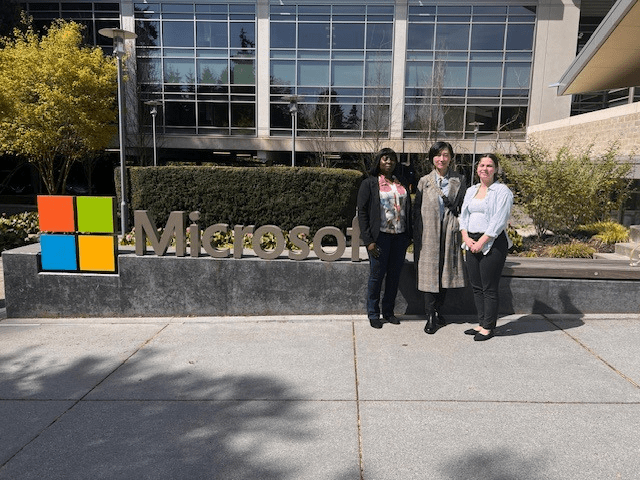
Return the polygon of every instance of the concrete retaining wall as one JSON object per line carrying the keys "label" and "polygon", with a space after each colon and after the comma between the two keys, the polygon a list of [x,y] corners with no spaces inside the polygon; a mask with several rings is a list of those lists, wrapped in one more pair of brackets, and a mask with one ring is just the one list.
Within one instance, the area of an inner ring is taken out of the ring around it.
{"label": "concrete retaining wall", "polygon": [[[214,259],[209,257],[139,256],[126,251],[119,254],[119,274],[44,273],[39,271],[39,244],[3,252],[7,316],[12,318],[55,317],[202,316],[323,314],[364,314],[364,301],[369,268],[368,262],[352,262],[346,258],[335,262],[324,262],[314,258],[295,262],[284,257],[274,260],[264,260],[251,256],[240,259]],[[545,278],[543,273],[528,273],[509,259],[501,283],[501,313],[640,313],[640,279],[603,279]],[[421,296],[415,289],[413,262],[407,260],[402,275],[396,310],[396,314],[421,314],[423,310]],[[470,288],[450,292],[447,298],[446,312],[450,314],[473,314],[474,309]]]}

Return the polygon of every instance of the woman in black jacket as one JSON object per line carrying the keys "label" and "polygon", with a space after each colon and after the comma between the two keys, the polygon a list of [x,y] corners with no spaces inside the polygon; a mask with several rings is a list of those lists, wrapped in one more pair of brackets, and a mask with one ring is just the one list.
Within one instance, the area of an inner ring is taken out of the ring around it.
{"label": "woman in black jacket", "polygon": [[382,316],[385,321],[395,324],[400,324],[394,314],[394,309],[401,271],[403,266],[406,252],[411,236],[411,201],[408,185],[393,174],[398,161],[396,153],[391,148],[384,148],[376,154],[370,176],[362,182],[358,194],[357,204],[358,208],[358,218],[362,241],[366,245],[370,263],[370,272],[367,291],[367,315],[373,328],[382,328],[380,302],[380,297],[383,279],[385,282],[385,291],[382,300]]}

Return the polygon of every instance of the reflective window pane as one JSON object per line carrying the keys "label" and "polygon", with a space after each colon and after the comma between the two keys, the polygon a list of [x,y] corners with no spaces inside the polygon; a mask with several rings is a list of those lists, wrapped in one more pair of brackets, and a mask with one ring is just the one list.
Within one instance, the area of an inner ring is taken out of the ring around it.
{"label": "reflective window pane", "polygon": [[376,61],[367,61],[366,66],[366,71],[365,86],[386,86],[390,85],[391,81],[392,70],[390,62]]}
{"label": "reflective window pane", "polygon": [[271,61],[271,83],[275,85],[295,85],[295,63],[291,61]]}
{"label": "reflective window pane", "polygon": [[179,22],[165,21],[162,25],[162,30],[163,46],[168,47],[194,47],[193,22]]}
{"label": "reflective window pane", "polygon": [[432,62],[414,62],[407,64],[406,71],[406,85],[414,87],[427,85],[431,83],[432,72],[433,66]]}
{"label": "reflective window pane", "polygon": [[391,23],[382,24],[371,23],[367,25],[367,38],[366,45],[367,49],[391,49],[393,42],[393,27]]}
{"label": "reflective window pane", "polygon": [[334,62],[332,68],[332,85],[337,86],[363,86],[363,62]]}
{"label": "reflective window pane", "polygon": [[200,126],[229,127],[229,112],[228,114],[229,107],[227,103],[199,102],[198,107],[198,121]]}
{"label": "reflective window pane", "polygon": [[227,29],[227,23],[197,22],[196,32],[197,34],[197,47],[211,47],[226,48],[228,45],[227,36],[228,38]]}
{"label": "reflective window pane", "polygon": [[463,63],[454,63],[450,62],[445,64],[444,68],[443,81],[443,86],[446,88],[454,88],[465,87],[467,84],[467,65]]}
{"label": "reflective window pane", "polygon": [[253,60],[249,60],[231,59],[231,66],[232,70],[231,73],[231,84],[247,84],[251,85],[255,84],[255,68]]}
{"label": "reflective window pane", "polygon": [[150,46],[160,46],[160,22],[136,21],[136,26],[135,33],[137,34],[136,45],[137,47]]}
{"label": "reflective window pane", "polygon": [[507,35],[506,50],[531,50],[533,47],[533,40],[534,24],[510,24],[507,28]]}
{"label": "reflective window pane", "polygon": [[502,64],[498,63],[471,63],[469,73],[469,88],[498,88],[501,86],[502,70]]}
{"label": "reflective window pane", "polygon": [[165,102],[165,121],[167,126],[196,126],[195,111],[195,102]]}
{"label": "reflective window pane", "polygon": [[296,48],[296,35],[295,37],[296,27],[295,23],[271,23],[270,36],[271,48]]}
{"label": "reflective window pane", "polygon": [[433,49],[433,38],[435,25],[431,24],[410,24],[408,30],[408,49],[418,49],[429,50]]}
{"label": "reflective window pane", "polygon": [[523,130],[526,125],[527,106],[505,107],[504,105],[501,110],[500,123],[500,129],[504,131]]}
{"label": "reflective window pane", "polygon": [[444,130],[451,132],[462,132],[464,129],[464,108],[462,107],[444,106],[442,109],[443,112]]}
{"label": "reflective window pane", "polygon": [[228,83],[228,65],[226,60],[198,60],[197,64],[198,66],[198,83],[205,84],[224,84]]}
{"label": "reflective window pane", "polygon": [[504,80],[504,88],[529,88],[530,71],[531,65],[527,63],[508,63],[505,65]]}
{"label": "reflective window pane", "polygon": [[194,61],[186,59],[164,59],[164,83],[195,83],[195,74]]}
{"label": "reflective window pane", "polygon": [[469,43],[469,24],[438,24],[436,30],[436,49],[443,50],[467,50]]}
{"label": "reflective window pane", "polygon": [[298,64],[298,84],[302,86],[323,85],[329,85],[329,62],[322,62],[300,61]]}
{"label": "reflective window pane", "polygon": [[480,122],[484,124],[481,126],[482,131],[497,131],[498,125],[498,115],[499,107],[475,106],[469,106],[467,109],[466,125],[467,125],[473,122]]}
{"label": "reflective window pane", "polygon": [[298,27],[298,47],[301,48],[319,49],[328,50],[329,48],[329,24],[322,24],[300,23]]}
{"label": "reflective window pane", "polygon": [[162,80],[162,72],[161,63],[159,58],[138,58],[137,63],[137,77],[139,82],[160,83]]}
{"label": "reflective window pane", "polygon": [[251,127],[251,128],[255,127],[255,104],[231,104],[231,126],[234,127],[245,127],[243,128]]}
{"label": "reflective window pane", "polygon": [[332,45],[334,49],[356,49],[360,50],[364,48],[364,24],[343,24],[339,23],[333,25],[333,38]]}
{"label": "reflective window pane", "polygon": [[230,48],[239,48],[243,49],[255,47],[255,30],[254,23],[234,23],[236,22],[230,24],[229,30],[230,30],[229,36]]}
{"label": "reflective window pane", "polygon": [[504,25],[477,24],[472,26],[471,47],[472,50],[502,50],[504,42]]}

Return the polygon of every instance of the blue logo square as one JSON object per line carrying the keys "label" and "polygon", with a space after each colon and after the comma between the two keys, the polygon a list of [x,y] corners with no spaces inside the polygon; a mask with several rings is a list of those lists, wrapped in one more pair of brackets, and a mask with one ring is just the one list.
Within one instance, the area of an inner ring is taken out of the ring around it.
{"label": "blue logo square", "polygon": [[74,235],[42,234],[40,238],[42,270],[73,271],[78,270],[76,255],[76,239]]}

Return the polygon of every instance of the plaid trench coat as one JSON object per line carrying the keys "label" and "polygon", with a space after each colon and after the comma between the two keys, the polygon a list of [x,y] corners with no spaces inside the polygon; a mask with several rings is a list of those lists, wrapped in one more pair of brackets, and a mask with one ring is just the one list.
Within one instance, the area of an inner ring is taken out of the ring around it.
{"label": "plaid trench coat", "polygon": [[[422,177],[418,183],[413,212],[414,263],[416,268],[417,286],[418,291],[437,293],[442,288],[460,288],[466,285],[458,218],[445,206],[443,221],[440,220],[439,194],[436,187],[436,170]],[[460,208],[466,191],[466,182],[464,176],[449,170],[449,189],[448,198],[454,206]]]}

